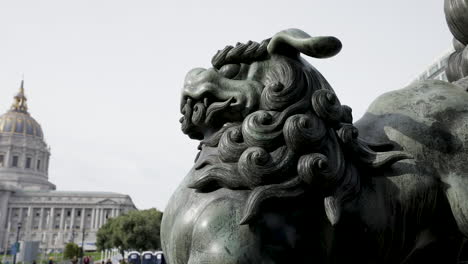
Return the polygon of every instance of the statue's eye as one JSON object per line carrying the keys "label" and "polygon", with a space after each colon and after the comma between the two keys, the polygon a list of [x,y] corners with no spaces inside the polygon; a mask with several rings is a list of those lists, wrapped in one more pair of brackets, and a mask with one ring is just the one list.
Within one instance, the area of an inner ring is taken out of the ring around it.
{"label": "statue's eye", "polygon": [[221,67],[218,72],[222,75],[223,75],[223,77],[231,79],[235,77],[239,74],[241,68],[239,64],[226,64]]}

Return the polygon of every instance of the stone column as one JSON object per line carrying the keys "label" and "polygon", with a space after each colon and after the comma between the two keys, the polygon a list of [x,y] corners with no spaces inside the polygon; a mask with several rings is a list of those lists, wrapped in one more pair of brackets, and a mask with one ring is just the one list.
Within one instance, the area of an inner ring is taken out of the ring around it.
{"label": "stone column", "polygon": [[95,214],[96,209],[94,208],[92,208],[91,218],[90,225],[90,229],[94,229],[95,220],[96,212]]}
{"label": "stone column", "polygon": [[[22,219],[23,213],[23,209],[24,208],[20,207],[17,209],[19,210],[18,215],[18,223],[21,222],[23,222]],[[25,223],[21,223],[23,224]]]}
{"label": "stone column", "polygon": [[94,214],[94,219],[93,228],[96,229],[98,224],[99,214],[99,210],[100,209],[96,208],[93,210],[95,211]]}
{"label": "stone column", "polygon": [[97,230],[100,226],[101,216],[101,210],[102,209],[98,208],[96,210],[96,220],[95,227]]}
{"label": "stone column", "polygon": [[85,220],[86,212],[86,208],[82,208],[81,210],[81,214],[80,227],[82,231],[85,227]]}
{"label": "stone column", "polygon": [[99,209],[101,210],[100,223],[99,228],[104,224],[105,220],[105,209],[103,208]]}
{"label": "stone column", "polygon": [[53,230],[55,227],[55,207],[51,207],[49,211],[49,215],[47,220],[46,220],[47,230],[45,234],[45,242],[46,248],[51,248],[52,246]]}
{"label": "stone column", "polygon": [[11,207],[9,208],[8,209],[8,213],[6,222],[7,224],[7,228],[9,231],[9,228],[8,227],[11,226],[11,222],[12,216],[11,218],[12,212],[13,211]]}
{"label": "stone column", "polygon": [[34,215],[33,213],[33,209],[30,205],[28,208],[27,215],[27,217],[25,221],[26,225],[25,226],[24,232],[25,230],[26,234],[29,234],[31,232],[32,228],[33,219]]}
{"label": "stone column", "polygon": [[51,207],[49,213],[49,218],[48,227],[46,227],[50,230],[54,229],[54,225],[55,213],[54,207]]}
{"label": "stone column", "polygon": [[70,230],[73,230],[74,228],[75,216],[75,212],[76,214],[75,208],[72,208],[71,214],[70,225]]}
{"label": "stone column", "polygon": [[60,231],[63,231],[64,229],[65,212],[65,208],[62,208],[60,218],[60,225],[59,227]]}
{"label": "stone column", "polygon": [[8,150],[5,157],[5,167],[9,168],[10,166],[11,168],[12,156],[12,148],[11,144],[8,148]]}
{"label": "stone column", "polygon": [[99,223],[101,222],[101,208],[97,208],[96,211],[96,220],[95,227],[96,229],[100,227]]}
{"label": "stone column", "polygon": [[8,206],[9,198],[11,193],[8,191],[0,191],[0,247],[3,248],[3,243],[5,235],[6,236],[8,224],[9,212],[10,212]]}
{"label": "stone column", "polygon": [[42,207],[40,211],[39,217],[39,221],[38,228],[39,231],[43,229],[43,224],[44,212],[44,208]]}
{"label": "stone column", "polygon": [[[7,226],[4,239],[3,241],[4,245],[3,243],[3,248],[5,251],[6,254],[6,251],[9,245],[10,245],[9,240],[10,231],[11,227],[11,222],[9,219]],[[11,214],[11,210],[10,209],[10,213],[9,215]],[[10,219],[10,216],[7,217]]]}
{"label": "stone column", "polygon": [[23,148],[20,155],[19,156],[18,168],[24,169],[26,164],[26,147],[23,147]]}

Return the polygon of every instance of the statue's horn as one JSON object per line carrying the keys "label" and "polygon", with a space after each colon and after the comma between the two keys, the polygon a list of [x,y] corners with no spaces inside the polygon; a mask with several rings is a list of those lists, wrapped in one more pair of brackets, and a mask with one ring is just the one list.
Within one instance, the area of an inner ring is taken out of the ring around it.
{"label": "statue's horn", "polygon": [[334,56],[341,50],[342,46],[341,41],[332,36],[326,36],[312,37],[303,31],[298,29],[290,29],[284,30],[274,35],[267,47],[269,54],[278,54],[293,57],[297,57],[301,53],[316,58],[326,58]]}

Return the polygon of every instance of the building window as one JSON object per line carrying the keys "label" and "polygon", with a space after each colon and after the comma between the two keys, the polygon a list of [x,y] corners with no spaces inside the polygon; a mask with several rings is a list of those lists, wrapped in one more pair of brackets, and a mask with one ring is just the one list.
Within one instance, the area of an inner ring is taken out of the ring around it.
{"label": "building window", "polygon": [[12,167],[18,167],[18,163],[19,157],[17,156],[13,156],[12,165]]}
{"label": "building window", "polygon": [[24,120],[22,119],[18,119],[16,120],[15,133],[23,133],[24,131]]}
{"label": "building window", "polygon": [[70,217],[71,215],[71,211],[67,211],[67,217]]}
{"label": "building window", "polygon": [[77,211],[77,216],[80,217],[81,215],[81,210]]}
{"label": "building window", "polygon": [[41,160],[37,160],[37,170],[40,170],[41,166]]}
{"label": "building window", "polygon": [[26,160],[26,167],[25,165],[26,169],[30,169],[31,167],[31,157],[27,157]]}
{"label": "building window", "polygon": [[4,161],[5,157],[2,153],[0,156],[0,167],[3,167],[4,165]]}

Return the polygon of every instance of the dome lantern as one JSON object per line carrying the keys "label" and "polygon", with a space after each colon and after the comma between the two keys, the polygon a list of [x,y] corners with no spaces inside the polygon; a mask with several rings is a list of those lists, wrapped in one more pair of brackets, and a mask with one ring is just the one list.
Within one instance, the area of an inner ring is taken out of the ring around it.
{"label": "dome lantern", "polygon": [[24,113],[28,113],[27,110],[28,110],[27,103],[27,99],[24,92],[24,80],[22,80],[21,83],[20,87],[20,91],[18,93],[14,98],[15,100],[11,108],[12,111],[20,112]]}

